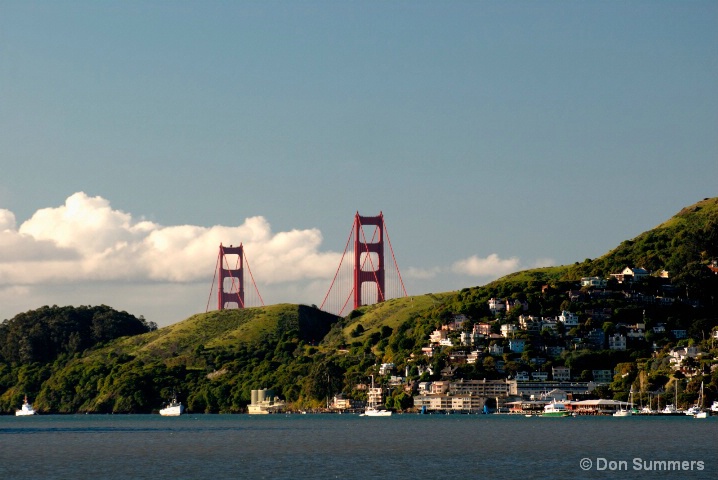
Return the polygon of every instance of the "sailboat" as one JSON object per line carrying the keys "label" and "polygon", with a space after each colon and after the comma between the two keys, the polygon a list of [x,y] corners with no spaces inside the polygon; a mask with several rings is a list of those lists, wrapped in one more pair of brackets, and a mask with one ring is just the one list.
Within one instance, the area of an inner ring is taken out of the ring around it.
{"label": "sailboat", "polygon": [[677,400],[678,387],[678,383],[676,380],[675,385],[675,404],[666,404],[665,408],[659,412],[666,415],[674,415],[680,413],[681,411],[677,409],[678,399]]}
{"label": "sailboat", "polygon": [[617,411],[612,415],[615,417],[623,417],[630,416],[634,413],[632,412],[633,406],[633,387],[631,387],[630,394],[630,408],[626,409],[621,408],[621,410]]}
{"label": "sailboat", "polygon": [[695,413],[693,414],[694,418],[707,418],[708,414],[704,407],[703,390],[703,381],[701,384],[701,389],[699,395],[699,401],[698,406],[699,410]]}
{"label": "sailboat", "polygon": [[651,397],[649,393],[648,400],[648,404],[641,409],[640,413],[642,414],[646,414],[648,415],[656,413],[654,412],[656,411],[651,408]]}
{"label": "sailboat", "polygon": [[[364,413],[360,414],[360,416],[380,417],[391,416],[392,412],[389,410],[379,409],[376,404],[373,400],[373,396],[370,396],[371,400]],[[372,379],[371,388],[373,391],[374,387],[374,377],[372,374],[371,379]]]}

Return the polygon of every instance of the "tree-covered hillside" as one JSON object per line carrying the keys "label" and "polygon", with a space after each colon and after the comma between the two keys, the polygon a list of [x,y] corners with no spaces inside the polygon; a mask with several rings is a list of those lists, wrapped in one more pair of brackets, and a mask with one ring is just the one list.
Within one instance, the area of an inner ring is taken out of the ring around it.
{"label": "tree-covered hillside", "polygon": [[[600,258],[571,265],[517,272],[483,286],[468,287],[459,291],[402,298],[359,308],[343,319],[305,305],[281,305],[199,314],[159,330],[143,319],[105,307],[45,307],[16,316],[0,324],[0,412],[12,413],[26,393],[40,412],[150,412],[158,410],[174,390],[191,412],[244,412],[252,389],[271,388],[294,408],[321,408],[331,396],[341,393],[356,400],[367,399],[363,386],[371,375],[389,391],[387,406],[403,410],[412,407],[411,386],[420,380],[438,380],[443,378],[492,379],[511,377],[520,372],[550,372],[552,367],[569,366],[575,381],[592,380],[594,369],[621,372],[600,394],[625,399],[630,389],[660,391],[681,383],[680,402],[695,401],[699,384],[705,382],[707,400],[718,399],[718,350],[716,346],[718,276],[709,267],[717,257],[718,199],[712,198],[688,207],[665,223],[624,243]],[[652,274],[640,281],[619,283],[609,276],[627,267],[643,267]],[[693,346],[703,353],[676,370],[670,359],[675,348]],[[471,332],[480,323],[492,332],[469,345],[462,345],[461,334]],[[393,375],[405,376],[403,384],[388,388],[389,375],[378,375],[381,363],[393,363]],[[525,341],[524,351],[512,352],[507,339],[496,334],[513,324],[512,338]],[[609,348],[609,337],[640,331],[640,336],[631,336],[624,351]],[[446,345],[429,345],[429,337],[434,331],[451,328]],[[488,308],[492,297],[516,306],[511,311],[495,312]],[[554,319],[564,312],[573,312],[578,322],[567,328]],[[602,287],[581,286],[581,278],[591,276],[605,280]],[[473,364],[463,360],[470,352],[479,357]],[[521,322],[540,325],[535,329],[520,327]]]}
{"label": "tree-covered hillside", "polygon": [[53,360],[62,354],[76,354],[97,344],[109,341],[119,337],[136,335],[157,329],[155,324],[103,305],[92,307],[87,306],[75,307],[47,306],[16,315],[15,317],[0,324],[0,360],[10,363],[45,363]]}

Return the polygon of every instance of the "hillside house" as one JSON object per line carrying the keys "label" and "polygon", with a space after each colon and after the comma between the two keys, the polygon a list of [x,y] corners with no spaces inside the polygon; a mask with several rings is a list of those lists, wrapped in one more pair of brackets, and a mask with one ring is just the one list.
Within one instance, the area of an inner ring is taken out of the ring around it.
{"label": "hillside house", "polygon": [[552,368],[552,376],[554,381],[571,381],[571,373],[570,368],[562,366],[557,366]]}
{"label": "hillside house", "polygon": [[608,341],[609,349],[619,351],[625,351],[627,346],[627,341],[626,336],[617,333],[608,337]]}
{"label": "hillside house", "polygon": [[379,369],[379,375],[386,375],[391,372],[395,370],[395,364],[393,363],[382,363]]}
{"label": "hillside house", "polygon": [[564,310],[557,318],[558,321],[562,323],[568,329],[578,326],[579,322],[578,315]]}
{"label": "hillside house", "polygon": [[439,345],[443,339],[445,341],[448,337],[448,327],[442,326],[441,330],[436,330],[429,336],[429,340],[431,344],[435,345]]}
{"label": "hillside house", "polygon": [[512,324],[503,324],[505,325],[501,325],[501,334],[504,338],[508,338],[512,336],[518,331],[518,327],[516,325]]}
{"label": "hillside house", "polygon": [[506,303],[505,299],[499,298],[492,298],[488,300],[489,309],[493,315],[498,315],[501,313],[506,311]]}
{"label": "hillside house", "polygon": [[599,277],[583,277],[581,280],[581,287],[585,287],[604,288],[607,284],[606,280]]}
{"label": "hillside house", "polygon": [[620,273],[612,274],[611,273],[611,277],[615,278],[618,283],[630,283],[637,282],[648,276],[649,274],[645,269],[641,268],[626,267]]}
{"label": "hillside house", "polygon": [[523,353],[525,346],[526,340],[522,339],[510,339],[509,342],[509,349],[514,353]]}
{"label": "hillside house", "polygon": [[473,327],[473,333],[487,337],[491,335],[491,325],[488,323],[485,323],[481,322],[476,324]]}

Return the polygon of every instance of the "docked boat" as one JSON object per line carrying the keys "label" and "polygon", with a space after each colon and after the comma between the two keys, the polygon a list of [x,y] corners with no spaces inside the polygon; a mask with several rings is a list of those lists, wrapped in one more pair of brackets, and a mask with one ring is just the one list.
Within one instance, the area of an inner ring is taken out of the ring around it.
{"label": "docked boat", "polygon": [[16,409],[15,415],[18,416],[28,416],[35,415],[36,413],[33,408],[31,403],[30,404],[26,395],[25,394],[23,405],[22,403],[21,409],[17,410]]}
{"label": "docked boat", "polygon": [[703,385],[702,381],[699,396],[698,405],[688,410],[693,410],[692,414],[694,418],[698,418],[699,419],[703,418],[707,418],[708,412],[704,408]]}
{"label": "docked boat", "polygon": [[622,408],[614,413],[613,414],[614,417],[625,417],[632,416],[633,414],[633,390],[631,387],[630,396],[630,408]]}
{"label": "docked boat", "polygon": [[374,378],[372,374],[371,379],[371,388],[369,392],[370,394],[370,399],[369,403],[364,412],[360,414],[360,416],[375,417],[385,417],[393,415],[390,410],[382,409],[378,408],[378,403],[373,399],[377,398],[381,399],[382,395],[380,388],[374,388]]}
{"label": "docked boat", "polygon": [[718,400],[717,400],[713,402],[710,408],[711,411],[714,412],[718,413]]}
{"label": "docked boat", "polygon": [[545,406],[543,412],[541,416],[544,417],[567,417],[572,415],[566,410],[565,404],[561,403],[557,403],[553,402],[555,403],[550,403]]}
{"label": "docked boat", "polygon": [[391,416],[392,412],[390,410],[378,409],[373,406],[368,406],[363,413],[360,414],[360,416],[379,417]]}
{"label": "docked boat", "polygon": [[174,393],[173,396],[166,406],[159,411],[160,415],[165,416],[179,416],[184,413],[185,408],[182,403],[178,401]]}

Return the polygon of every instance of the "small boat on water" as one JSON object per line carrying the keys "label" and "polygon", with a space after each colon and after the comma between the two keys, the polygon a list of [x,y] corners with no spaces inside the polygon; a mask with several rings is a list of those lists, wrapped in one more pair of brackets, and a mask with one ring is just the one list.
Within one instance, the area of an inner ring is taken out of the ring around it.
{"label": "small boat on water", "polygon": [[28,400],[27,395],[25,395],[23,404],[22,405],[20,410],[16,410],[15,415],[18,416],[28,416],[35,415],[36,413]]}
{"label": "small boat on water", "polygon": [[389,410],[378,409],[372,406],[370,406],[365,409],[364,413],[361,413],[360,416],[380,417],[391,416],[392,412]]}
{"label": "small boat on water", "polygon": [[544,417],[567,417],[572,415],[566,410],[566,406],[562,403],[558,403],[554,402],[555,403],[550,403],[545,406],[543,412],[541,416]]}
{"label": "small boat on water", "polygon": [[[382,409],[377,408],[377,404],[374,402],[370,402],[364,412],[360,414],[360,416],[373,417],[387,417],[392,415],[392,411],[388,410]],[[374,386],[374,377],[372,374],[371,379],[371,388],[370,392],[376,390]]]}
{"label": "small boat on water", "polygon": [[704,408],[703,385],[702,381],[697,405],[689,409],[692,413],[693,417],[699,419],[703,418],[707,418],[708,412]]}
{"label": "small boat on water", "polygon": [[159,411],[160,415],[165,416],[180,416],[184,411],[184,407],[180,401],[179,403],[176,396],[173,392],[173,396],[168,403],[165,408],[163,408]]}
{"label": "small boat on water", "polygon": [[633,388],[631,388],[630,395],[630,408],[622,408],[614,413],[613,414],[614,417],[625,417],[632,416],[633,414]]}

